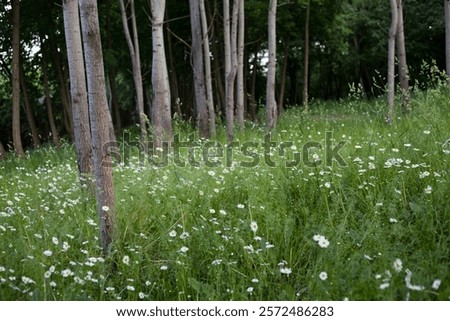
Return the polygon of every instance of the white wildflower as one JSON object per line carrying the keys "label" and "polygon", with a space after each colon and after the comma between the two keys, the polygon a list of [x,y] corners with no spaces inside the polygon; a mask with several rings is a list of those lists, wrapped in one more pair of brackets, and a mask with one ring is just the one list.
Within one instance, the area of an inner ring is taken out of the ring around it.
{"label": "white wildflower", "polygon": [[394,261],[393,266],[394,270],[397,272],[401,272],[403,268],[403,265],[401,259],[398,258]]}
{"label": "white wildflower", "polygon": [[435,279],[437,280],[434,280],[432,285],[432,289],[437,290],[438,290],[441,284],[441,280],[439,279]]}
{"label": "white wildflower", "polygon": [[49,257],[50,256],[53,254],[51,250],[45,250],[43,253],[44,255]]}
{"label": "white wildflower", "polygon": [[129,265],[130,261],[130,257],[127,255],[125,255],[122,260],[122,261],[125,265]]}
{"label": "white wildflower", "polygon": [[328,275],[327,272],[323,272],[325,271],[321,272],[319,275],[319,278],[323,281],[327,280],[328,279]]}
{"label": "white wildflower", "polygon": [[258,226],[256,221],[252,221],[250,224],[250,228],[252,231],[252,232],[256,233],[258,229]]}
{"label": "white wildflower", "polygon": [[184,253],[185,253],[190,249],[188,247],[184,246],[180,248],[179,252]]}
{"label": "white wildflower", "polygon": [[291,268],[285,267],[281,267],[280,269],[280,273],[288,275],[292,273],[292,272]]}

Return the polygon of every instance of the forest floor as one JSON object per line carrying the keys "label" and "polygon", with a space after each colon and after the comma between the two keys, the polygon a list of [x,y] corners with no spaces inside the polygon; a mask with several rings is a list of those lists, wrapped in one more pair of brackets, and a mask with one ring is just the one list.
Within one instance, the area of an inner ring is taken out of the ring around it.
{"label": "forest floor", "polygon": [[73,146],[67,143],[59,151],[50,146],[28,153],[25,161],[12,156],[0,163],[0,300],[384,300],[450,300],[450,191],[449,172],[450,154],[449,95],[440,89],[414,95],[411,112],[407,117],[399,113],[392,127],[385,124],[385,101],[352,100],[335,103],[313,103],[307,114],[294,107],[284,113],[271,137],[265,135],[264,126],[248,123],[244,131],[236,134],[234,147],[226,146],[224,129],[219,130],[218,143],[188,140],[192,131],[188,125],[180,123],[175,125],[180,145],[156,162],[138,155],[130,142],[120,142],[120,160],[114,163],[116,198],[116,230],[111,255],[104,257],[100,248],[95,199],[80,188]]}

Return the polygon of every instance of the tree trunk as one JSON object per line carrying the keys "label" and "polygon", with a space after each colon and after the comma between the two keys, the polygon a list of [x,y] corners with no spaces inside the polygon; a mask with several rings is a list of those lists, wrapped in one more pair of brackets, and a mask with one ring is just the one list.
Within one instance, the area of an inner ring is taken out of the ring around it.
{"label": "tree trunk", "polygon": [[305,27],[305,37],[304,42],[305,40],[304,47],[305,45],[304,56],[304,64],[303,85],[303,107],[306,111],[308,110],[309,94],[309,61],[310,37],[309,33],[310,17],[310,0],[308,0],[307,5],[306,12]]}
{"label": "tree trunk", "polygon": [[286,81],[287,69],[289,50],[289,39],[286,39],[284,48],[283,57],[283,65],[280,77],[280,87],[279,96],[278,109],[278,113],[281,114],[284,110],[284,101],[285,91]]}
{"label": "tree trunk", "polygon": [[268,44],[269,56],[267,77],[266,96],[266,103],[267,121],[266,121],[268,132],[275,128],[277,119],[277,106],[275,98],[275,90],[276,56],[276,16],[277,0],[270,0],[268,18]]}
{"label": "tree trunk", "polygon": [[66,85],[66,81],[63,74],[61,57],[57,47],[56,41],[54,35],[50,34],[49,39],[51,50],[53,55],[54,63],[54,67],[56,71],[59,83],[59,87],[60,97],[63,108],[63,112],[65,116],[65,126],[68,133],[71,139],[75,139],[74,134],[73,114],[70,95],[67,91]]}
{"label": "tree trunk", "polygon": [[253,54],[254,56],[252,60],[252,73],[250,85],[250,106],[249,110],[250,118],[254,121],[258,120],[257,119],[257,110],[256,89],[257,73],[259,65],[259,61],[258,54],[260,50],[260,47],[261,41],[258,41],[255,46],[255,49]]}
{"label": "tree trunk", "polygon": [[134,0],[130,0],[131,14],[132,35],[131,35],[128,24],[128,18],[124,2],[124,0],[119,0],[121,11],[122,22],[125,35],[131,58],[133,71],[133,76],[136,93],[136,109],[138,113],[141,137],[140,138],[141,143],[144,153],[147,153],[148,144],[146,124],[146,117],[144,111],[144,97],[142,79],[140,56],[139,47],[139,42],[138,38],[134,4]]}
{"label": "tree trunk", "polygon": [[446,70],[449,81],[449,92],[450,90],[450,0],[446,0],[444,1],[445,11],[445,36],[446,42],[445,40],[446,56]]}
{"label": "tree trunk", "polygon": [[236,119],[238,127],[241,131],[244,129],[244,120],[245,102],[244,79],[244,48],[245,26],[245,11],[244,0],[239,0],[238,26],[237,64],[236,92]]}
{"label": "tree trunk", "polygon": [[20,0],[13,0],[11,4],[12,4],[13,19],[13,27],[12,50],[13,54],[12,61],[12,85],[13,93],[12,91],[13,108],[12,112],[13,116],[12,128],[13,134],[13,139],[14,149],[17,155],[24,157],[25,155],[22,144],[20,122],[20,52],[20,35],[19,31],[20,23]]}
{"label": "tree trunk", "polygon": [[[47,68],[46,61],[46,57],[45,50],[42,50],[42,62],[41,60],[44,86],[46,104],[49,123],[53,141],[56,148],[60,148],[61,146],[60,138],[57,130],[54,117],[53,110],[52,102],[49,88],[49,84]],[[42,45],[42,39],[41,42]]]}
{"label": "tree trunk", "polygon": [[88,90],[89,111],[91,128],[94,166],[94,172],[96,180],[96,191],[100,226],[101,242],[104,254],[108,253],[113,238],[114,218],[114,204],[115,200],[114,185],[112,173],[112,168],[107,150],[104,150],[108,143],[110,135],[109,128],[107,98],[105,88],[104,66],[101,43],[98,17],[97,0],[79,0],[80,12],[85,59]]}
{"label": "tree trunk", "polygon": [[181,108],[180,96],[178,89],[178,83],[175,65],[173,51],[172,36],[169,25],[169,15],[167,7],[165,12],[166,28],[166,32],[168,51],[168,68],[169,80],[171,92],[171,104],[175,107],[175,111],[178,116],[181,120],[183,118],[183,114]]}
{"label": "tree trunk", "polygon": [[0,142],[0,160],[4,159],[6,155],[6,151],[1,141]]}
{"label": "tree trunk", "polygon": [[[110,94],[109,101],[109,105],[114,117],[115,130],[119,133],[122,132],[122,123],[119,105],[117,96],[116,75],[115,63],[110,63],[107,67],[108,73],[108,84]],[[108,49],[111,53],[113,50],[113,43],[111,25],[111,0],[106,0],[106,6],[108,7],[106,17],[106,31],[107,37],[106,41],[107,43]]]}
{"label": "tree trunk", "polygon": [[166,59],[163,33],[164,13],[166,4],[166,0],[151,0],[152,42],[153,53],[152,68],[152,85],[153,89],[152,118],[154,128],[153,131],[153,143],[155,148],[162,147],[163,140],[170,140],[172,137],[171,112],[170,110],[171,98]]}
{"label": "tree trunk", "polygon": [[227,140],[230,144],[234,138],[233,128],[234,130],[234,109],[235,105],[234,96],[234,90],[237,67],[237,28],[238,24],[239,2],[241,0],[233,0],[233,4],[231,20],[231,31],[230,28],[229,1],[227,0],[224,3],[224,23],[225,55],[226,85],[225,89],[226,101],[226,116]]}
{"label": "tree trunk", "polygon": [[390,0],[391,8],[391,13],[392,17],[391,24],[389,31],[388,52],[388,95],[387,100],[388,106],[387,123],[392,125],[394,114],[394,107],[395,85],[395,44],[398,22],[398,16],[397,5],[396,0]]}
{"label": "tree trunk", "polygon": [[197,112],[197,123],[199,130],[200,137],[207,138],[210,136],[208,111],[206,107],[207,103],[206,99],[205,80],[204,66],[203,63],[204,61],[202,45],[202,31],[200,17],[200,11],[199,0],[189,0],[191,23],[192,43],[191,47],[193,63],[194,82],[195,102],[195,109]]}
{"label": "tree trunk", "polygon": [[410,110],[409,102],[410,98],[409,89],[409,73],[406,56],[405,41],[404,34],[403,11],[403,0],[397,0],[398,14],[398,22],[396,38],[397,50],[398,55],[399,73],[399,79],[400,85],[402,92],[402,108],[404,113],[408,113]]}
{"label": "tree trunk", "polygon": [[25,112],[32,136],[33,147],[36,149],[40,147],[41,144],[34,116],[31,105],[31,102],[28,93],[28,89],[26,84],[25,75],[23,68],[23,66],[21,63],[19,70],[20,68],[20,80],[22,91],[23,96],[23,100],[25,107]]}
{"label": "tree trunk", "polygon": [[90,129],[89,112],[87,97],[86,80],[80,26],[78,0],[63,0],[63,6],[64,24],[68,62],[70,83],[71,100],[74,126],[73,128],[79,174],[80,180],[82,184],[93,173],[92,147]]}
{"label": "tree trunk", "polygon": [[209,41],[208,28],[204,0],[199,0],[200,10],[200,16],[202,28],[203,38],[203,52],[205,71],[206,98],[206,102],[208,110],[208,114],[209,130],[210,136],[216,137],[216,128],[215,117],[214,100],[212,86],[211,63],[211,54]]}

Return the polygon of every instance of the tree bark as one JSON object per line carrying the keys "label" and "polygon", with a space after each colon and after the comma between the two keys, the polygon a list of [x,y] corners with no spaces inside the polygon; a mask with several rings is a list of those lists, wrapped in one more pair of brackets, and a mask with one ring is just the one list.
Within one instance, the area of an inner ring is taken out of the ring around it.
{"label": "tree bark", "polygon": [[403,0],[397,0],[398,14],[398,24],[396,37],[396,41],[398,57],[398,61],[399,77],[400,87],[402,91],[402,108],[404,113],[408,113],[410,110],[409,102],[410,98],[409,89],[409,71],[407,63],[406,55],[405,42],[404,32],[403,9]]}
{"label": "tree bark", "polygon": [[77,160],[80,180],[83,185],[93,171],[92,146],[90,128],[89,112],[87,96],[86,81],[83,52],[80,26],[78,0],[63,0],[63,6],[64,24],[68,62],[70,83],[71,100],[74,126],[73,126],[75,145],[77,153]]}
{"label": "tree bark", "polygon": [[14,149],[17,155],[24,157],[25,155],[22,144],[20,122],[20,67],[19,69],[20,61],[20,35],[19,31],[20,23],[20,0],[12,0],[13,24],[12,51],[13,52],[12,63],[12,86],[13,90],[12,92],[13,108],[12,112],[13,116],[12,128],[13,134],[13,139]]}
{"label": "tree bark", "polygon": [[227,0],[224,3],[224,18],[225,60],[226,80],[225,78],[226,85],[225,89],[226,101],[226,117],[227,139],[228,143],[233,142],[234,136],[233,129],[234,131],[234,107],[235,109],[234,90],[237,68],[237,28],[238,24],[239,2],[241,0],[233,0],[232,14],[231,19],[231,31],[230,28],[229,1]]}
{"label": "tree bark", "polygon": [[281,114],[284,110],[284,100],[286,83],[287,67],[288,62],[289,46],[289,39],[286,39],[284,48],[283,57],[283,64],[281,73],[280,78],[280,87],[279,96],[278,109],[278,113]]}
{"label": "tree bark", "polygon": [[208,111],[206,107],[205,72],[204,74],[204,57],[202,46],[202,31],[200,17],[200,11],[199,0],[189,0],[191,23],[192,43],[191,48],[193,63],[194,82],[195,102],[195,107],[197,118],[197,123],[199,130],[200,137],[207,138],[210,136]]}
{"label": "tree bark", "polygon": [[[46,61],[46,57],[45,50],[42,50],[42,62],[41,60],[43,78],[46,104],[48,117],[52,138],[56,148],[60,148],[61,146],[60,138],[57,130],[54,117],[53,110],[52,102],[49,88],[49,84],[47,68]],[[41,42],[42,45],[42,39]]]}
{"label": "tree bark", "polygon": [[446,0],[444,1],[445,11],[445,36],[446,42],[445,40],[446,56],[446,70],[448,78],[449,88],[449,92],[450,90],[450,0]]}
{"label": "tree bark", "polygon": [[133,76],[136,93],[136,109],[139,115],[140,137],[141,146],[145,154],[147,153],[148,144],[146,122],[146,117],[144,111],[144,94],[143,89],[141,67],[139,47],[139,41],[137,31],[137,27],[134,4],[134,0],[130,0],[131,20],[132,29],[130,34],[128,23],[128,17],[124,3],[124,0],[119,0],[121,11],[122,22],[125,35],[131,58],[133,71]]}
{"label": "tree bark", "polygon": [[245,11],[244,0],[239,0],[238,27],[238,33],[237,60],[237,65],[236,88],[236,119],[239,130],[243,131],[244,127],[245,100],[244,81],[244,54],[245,20]]}
{"label": "tree bark", "polygon": [[[119,105],[117,96],[116,75],[116,71],[115,64],[106,62],[107,66],[108,74],[108,81],[110,97],[109,98],[109,105],[112,112],[114,116],[114,126],[117,133],[122,132],[122,123]],[[111,53],[114,50],[113,45],[111,25],[111,0],[106,0],[106,6],[108,7],[106,17],[106,31],[107,37],[106,41],[107,43],[108,49]]]}
{"label": "tree bark", "polygon": [[175,108],[175,113],[182,119],[184,115],[183,114],[181,108],[180,96],[178,89],[178,81],[177,76],[174,59],[172,39],[172,36],[169,25],[169,15],[167,7],[165,13],[166,26],[165,30],[166,30],[167,43],[168,57],[168,68],[169,80],[171,92],[171,103]]}
{"label": "tree bark", "polygon": [[89,112],[91,128],[94,166],[94,173],[96,181],[96,193],[97,197],[100,232],[102,248],[104,253],[108,253],[113,238],[114,220],[114,208],[115,198],[114,185],[112,173],[112,168],[107,150],[104,150],[108,143],[110,136],[110,122],[108,119],[108,109],[105,85],[104,66],[100,35],[97,4],[97,0],[79,0],[82,31],[88,90]]}
{"label": "tree bark", "polygon": [[153,101],[152,106],[152,119],[154,127],[153,132],[153,143],[156,148],[161,147],[164,140],[171,140],[172,136],[171,113],[171,97],[165,51],[163,33],[164,13],[166,4],[166,0],[151,0],[152,32],[152,45],[153,49],[152,72]]}
{"label": "tree bark", "polygon": [[0,160],[4,159],[6,155],[6,151],[1,141],[0,142]]}
{"label": "tree bark", "polygon": [[208,28],[205,6],[204,0],[199,0],[200,15],[203,37],[203,52],[205,71],[206,98],[206,101],[208,112],[209,132],[210,136],[215,137],[216,135],[215,111],[214,106],[214,100],[212,86],[211,61],[211,54],[209,41]]}
{"label": "tree bark", "polygon": [[276,56],[276,16],[277,0],[270,0],[268,18],[268,44],[269,56],[267,77],[266,94],[266,105],[267,119],[266,124],[268,131],[270,131],[275,128],[277,119],[277,106],[275,98],[275,90]]}
{"label": "tree bark", "polygon": [[23,68],[23,65],[20,65],[20,80],[23,97],[23,101],[25,106],[25,112],[26,116],[30,129],[32,137],[33,146],[35,149],[39,148],[41,144],[39,135],[34,116],[31,105],[31,102],[28,93],[28,89],[26,84],[25,75]]}
{"label": "tree bark", "polygon": [[388,106],[387,123],[392,125],[394,114],[394,108],[395,86],[395,48],[396,44],[395,43],[397,31],[398,21],[398,16],[397,5],[396,0],[390,0],[391,8],[391,25],[389,30],[388,53],[388,95],[387,100]]}
{"label": "tree bark", "polygon": [[307,5],[306,11],[305,28],[304,47],[305,45],[304,56],[304,63],[303,86],[303,107],[306,111],[308,110],[309,94],[309,62],[310,40],[309,30],[310,22],[310,7],[311,5],[310,0],[308,0]]}

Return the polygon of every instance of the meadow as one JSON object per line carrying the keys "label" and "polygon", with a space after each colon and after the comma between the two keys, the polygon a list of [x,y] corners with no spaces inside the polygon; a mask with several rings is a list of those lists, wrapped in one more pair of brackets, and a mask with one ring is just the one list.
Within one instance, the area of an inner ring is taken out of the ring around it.
{"label": "meadow", "polygon": [[[27,153],[26,160],[10,156],[0,163],[0,300],[450,300],[450,125],[449,94],[443,89],[433,89],[413,95],[410,115],[398,114],[392,127],[385,124],[385,101],[354,99],[331,103],[313,102],[307,114],[297,107],[289,109],[282,115],[268,145],[263,125],[247,123],[244,131],[236,134],[237,147],[226,149],[224,128],[220,130],[217,143],[195,140],[195,148],[181,148],[178,154],[170,151],[166,164],[157,164],[139,156],[134,148],[121,143],[127,155],[114,164],[116,195],[116,232],[110,255],[104,257],[100,248],[95,199],[79,183],[75,153],[72,145],[67,143],[59,150],[49,146]],[[176,130],[181,140],[187,140],[193,132],[189,125],[177,122]]]}

